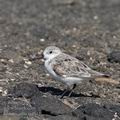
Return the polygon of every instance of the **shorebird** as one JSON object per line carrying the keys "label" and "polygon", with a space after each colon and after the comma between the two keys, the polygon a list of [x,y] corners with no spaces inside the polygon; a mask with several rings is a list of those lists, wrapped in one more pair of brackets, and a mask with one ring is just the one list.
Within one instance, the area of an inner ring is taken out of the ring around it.
{"label": "shorebird", "polygon": [[50,46],[46,48],[43,53],[44,58],[45,62],[45,64],[44,62],[45,67],[50,75],[56,80],[61,82],[66,85],[67,85],[67,88],[62,95],[61,98],[63,98],[63,97],[70,88],[72,85],[72,88],[69,94],[69,96],[70,96],[72,92],[75,88],[77,84],[79,84],[84,80],[88,80],[93,79],[97,77],[105,77],[106,75],[104,74],[91,69],[91,68],[87,66],[84,62],[81,61],[76,58],[62,52],[58,47],[54,46]]}

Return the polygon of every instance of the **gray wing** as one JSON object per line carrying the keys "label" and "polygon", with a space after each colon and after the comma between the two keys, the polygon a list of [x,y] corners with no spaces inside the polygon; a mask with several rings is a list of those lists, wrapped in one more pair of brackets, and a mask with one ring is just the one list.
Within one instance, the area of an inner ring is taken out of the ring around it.
{"label": "gray wing", "polygon": [[85,64],[81,61],[80,61],[77,59],[73,57],[66,54],[62,54],[60,55],[55,58],[53,63],[52,64],[53,69],[56,74],[60,76],[67,77],[76,77],[87,78],[91,78],[89,77],[93,78],[98,76],[102,76],[104,74],[95,71],[90,68]]}

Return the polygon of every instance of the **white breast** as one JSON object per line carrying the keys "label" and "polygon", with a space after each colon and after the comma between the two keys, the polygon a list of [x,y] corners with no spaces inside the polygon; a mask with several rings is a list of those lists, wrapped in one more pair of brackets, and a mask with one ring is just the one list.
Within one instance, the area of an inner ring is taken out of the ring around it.
{"label": "white breast", "polygon": [[45,67],[50,74],[54,77],[57,77],[56,73],[53,71],[51,64],[49,64],[49,60],[48,60],[46,61],[45,62]]}
{"label": "white breast", "polygon": [[53,78],[58,81],[63,82],[65,81],[61,78],[63,77],[59,77],[53,70],[51,64],[49,64],[49,60],[48,60],[46,61],[45,62],[45,67],[49,73],[51,75],[52,75]]}

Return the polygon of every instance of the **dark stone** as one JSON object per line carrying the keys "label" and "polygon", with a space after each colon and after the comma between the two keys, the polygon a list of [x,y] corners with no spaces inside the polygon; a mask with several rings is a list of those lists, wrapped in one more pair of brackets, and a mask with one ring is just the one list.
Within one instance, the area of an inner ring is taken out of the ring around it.
{"label": "dark stone", "polygon": [[2,96],[0,96],[0,115],[6,114],[5,113],[5,109],[7,105],[7,103],[9,99],[9,98]]}
{"label": "dark stone", "polygon": [[36,95],[38,91],[39,93],[39,90],[37,86],[38,85],[27,83],[20,83],[16,85],[12,88],[10,90],[9,88],[8,94],[15,97],[24,97],[29,98],[35,95],[35,93]]}
{"label": "dark stone", "polygon": [[118,51],[112,51],[108,56],[108,60],[109,62],[113,62],[120,63],[120,50]]}
{"label": "dark stone", "polygon": [[35,112],[36,109],[30,105],[29,100],[28,100],[24,98],[25,99],[10,98],[6,96],[7,97],[2,97],[1,95],[0,100],[0,115],[4,115],[19,114],[23,114],[27,115],[28,114],[32,114],[30,113],[34,114],[36,111]]}
{"label": "dark stone", "polygon": [[116,112],[117,112],[117,113],[120,117],[120,105],[112,105],[108,104],[110,105],[105,105],[104,107],[111,110],[111,111]]}
{"label": "dark stone", "polygon": [[39,113],[46,115],[55,116],[59,115],[64,114],[71,111],[71,108],[70,108],[64,104],[59,100],[56,98],[52,96],[47,97],[49,96],[42,96],[38,94],[32,97],[30,102],[32,103],[30,104],[36,108],[36,112]]}
{"label": "dark stone", "polygon": [[26,115],[35,114],[36,112],[36,111],[35,107],[31,106],[31,105],[28,99],[24,98],[25,99],[12,99],[8,101],[6,108],[7,109],[7,113],[5,114],[20,114],[23,115],[21,114]]}
{"label": "dark stone", "polygon": [[49,120],[81,120],[78,118],[73,116],[67,115],[60,115],[56,116],[51,116],[50,115]]}
{"label": "dark stone", "polygon": [[[112,120],[114,116],[114,115],[117,111],[118,116],[120,113],[119,108],[120,106],[115,105],[117,106],[112,105],[111,107],[111,105],[107,105],[107,108],[105,105],[103,106],[97,104],[91,103],[92,104],[88,104],[81,106],[73,112],[73,115],[75,115],[80,118],[82,119],[84,118],[86,120],[99,120],[97,119],[102,120],[110,120],[110,119]],[[113,109],[110,108],[115,108]]]}

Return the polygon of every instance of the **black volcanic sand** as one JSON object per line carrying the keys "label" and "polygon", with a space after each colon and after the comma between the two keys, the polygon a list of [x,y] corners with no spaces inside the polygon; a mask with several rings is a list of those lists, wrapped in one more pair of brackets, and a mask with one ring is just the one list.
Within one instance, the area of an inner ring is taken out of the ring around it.
{"label": "black volcanic sand", "polygon": [[65,52],[83,61],[93,69],[110,75],[114,80],[120,80],[120,9],[120,0],[48,0],[0,0],[0,116],[0,120],[71,120],[120,120],[120,85],[98,84],[95,82],[83,81],[74,91],[70,98],[67,92],[63,99],[59,99],[66,86],[53,80],[47,73],[44,68],[41,56],[42,51],[49,45],[55,45],[61,48]]}

